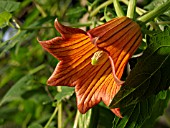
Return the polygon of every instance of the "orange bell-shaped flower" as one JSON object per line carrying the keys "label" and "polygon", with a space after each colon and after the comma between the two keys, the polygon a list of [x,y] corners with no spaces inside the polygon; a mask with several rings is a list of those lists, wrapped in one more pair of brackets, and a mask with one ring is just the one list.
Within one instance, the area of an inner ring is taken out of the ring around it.
{"label": "orange bell-shaped flower", "polygon": [[[86,32],[80,29],[68,27],[61,24],[56,20],[55,23],[55,27],[62,37],[56,37],[50,40],[44,41],[39,41],[43,48],[53,55],[56,58],[61,61],[57,65],[53,73],[49,79],[48,78],[47,84],[53,86],[75,86],[75,89],[77,101],[77,105],[80,112],[84,113],[92,107],[102,101],[108,106],[113,98],[120,88],[123,83],[120,79],[122,75],[129,58],[133,55],[135,51],[141,43],[142,37],[140,27],[138,24],[127,17],[121,17],[119,18],[115,18],[108,22],[102,25],[90,30]],[[122,117],[119,108],[111,109],[117,116]],[[95,65],[91,62],[95,60]]]}

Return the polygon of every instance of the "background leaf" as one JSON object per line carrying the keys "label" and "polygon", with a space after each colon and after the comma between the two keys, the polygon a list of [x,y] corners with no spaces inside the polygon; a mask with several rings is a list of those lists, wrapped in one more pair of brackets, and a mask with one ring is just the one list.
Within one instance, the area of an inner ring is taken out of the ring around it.
{"label": "background leaf", "polygon": [[10,12],[12,12],[19,8],[20,2],[10,1],[4,1],[0,0],[0,13],[5,11]]}
{"label": "background leaf", "polygon": [[1,101],[0,104],[0,106],[5,103],[11,101],[18,99],[20,100],[22,99],[21,96],[22,94],[31,89],[27,86],[31,83],[29,82],[32,82],[32,77],[29,75],[26,76],[22,77],[17,83],[13,85],[10,89],[5,95]]}

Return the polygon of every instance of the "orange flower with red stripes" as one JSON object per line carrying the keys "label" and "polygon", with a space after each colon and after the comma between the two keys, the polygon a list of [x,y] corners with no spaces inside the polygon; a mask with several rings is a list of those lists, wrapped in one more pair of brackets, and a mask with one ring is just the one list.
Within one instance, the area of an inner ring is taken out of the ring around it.
{"label": "orange flower with red stripes", "polygon": [[[108,22],[102,25],[90,30],[86,32],[80,29],[68,27],[61,24],[56,20],[55,23],[55,27],[62,37],[56,37],[50,40],[44,41],[39,41],[39,42],[45,50],[52,54],[56,59],[60,60],[50,78],[48,79],[47,84],[53,86],[66,86],[75,87],[76,96],[78,109],[82,113],[84,113],[91,108],[97,104],[102,101],[108,106],[115,95],[119,90],[123,82],[120,80],[128,60],[134,53],[140,44],[142,39],[142,36],[140,28],[138,24],[127,17],[118,17],[120,18],[115,18]],[[119,108],[114,108],[116,109],[111,109],[117,116],[122,117]]]}

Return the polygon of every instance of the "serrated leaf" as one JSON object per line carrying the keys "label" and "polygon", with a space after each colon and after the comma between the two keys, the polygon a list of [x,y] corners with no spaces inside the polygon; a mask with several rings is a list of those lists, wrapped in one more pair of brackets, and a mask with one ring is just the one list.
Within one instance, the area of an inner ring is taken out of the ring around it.
{"label": "serrated leaf", "polygon": [[12,12],[19,8],[20,2],[8,1],[6,1],[0,0],[0,13],[4,11],[8,12]]}
{"label": "serrated leaf", "polygon": [[8,102],[12,101],[17,99],[20,100],[23,98],[20,96],[28,90],[30,90],[28,86],[26,85],[29,85],[32,80],[32,76],[28,75],[27,75],[23,77],[14,84],[5,95],[2,99],[0,103],[0,106],[5,103]]}
{"label": "serrated leaf", "polygon": [[116,95],[109,106],[113,108],[118,107],[122,108],[130,105],[135,104],[140,101],[163,90],[168,88],[170,84],[170,30],[166,30],[166,31],[155,34],[157,35],[150,36],[150,41],[149,39],[150,44],[139,61],[138,62],[135,67],[131,72],[126,81],[124,85]]}
{"label": "serrated leaf", "polygon": [[64,99],[68,98],[73,95],[74,91],[74,88],[64,86],[60,87],[62,88],[62,91],[57,93],[55,96],[55,99],[59,102]]}
{"label": "serrated leaf", "polygon": [[[127,108],[125,108],[123,112],[124,118],[121,119],[117,117],[115,119],[113,122],[113,127],[111,128],[149,128],[153,126],[155,119],[159,117],[163,112],[170,98],[170,91],[168,90],[169,91],[164,91],[159,93],[157,96],[153,96],[145,100]],[[163,93],[164,97],[163,99],[162,95]]]}
{"label": "serrated leaf", "polygon": [[0,15],[0,28],[2,28],[8,25],[10,18],[11,20],[12,15],[8,12],[4,11],[5,12],[1,12]]}

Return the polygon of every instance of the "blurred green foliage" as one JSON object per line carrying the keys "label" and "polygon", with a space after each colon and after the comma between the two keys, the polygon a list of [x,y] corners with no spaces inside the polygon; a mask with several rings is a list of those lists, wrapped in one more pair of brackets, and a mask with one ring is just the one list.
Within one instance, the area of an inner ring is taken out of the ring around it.
{"label": "blurred green foliage", "polygon": [[[64,87],[52,87],[46,86],[46,81],[53,71],[58,61],[48,53],[44,51],[37,41],[37,38],[41,40],[47,40],[60,35],[55,29],[53,23],[56,17],[62,23],[70,26],[77,27],[87,30],[103,23],[117,16],[112,3],[104,7],[99,6],[108,1],[102,0],[35,0],[0,0],[0,74],[0,128],[43,128],[41,127],[55,128],[59,127],[66,128],[76,127],[83,128],[108,128],[120,126],[122,124],[125,126],[128,121],[132,124],[134,122],[130,120],[133,117],[128,117],[121,122],[121,120],[114,116],[112,112],[101,103],[83,115],[78,112],[77,113],[76,100],[74,92],[74,88]],[[162,103],[163,107],[156,116],[152,115],[154,120],[161,114],[169,99],[165,96],[166,101]],[[166,20],[169,19],[169,12],[167,12],[158,18],[158,21]],[[148,10],[152,10],[155,4],[158,0],[155,0],[156,2],[148,4],[145,8]],[[122,2],[121,3],[124,13],[127,9],[127,5]],[[162,98],[159,93],[158,98],[159,102],[163,102],[160,99]],[[155,109],[158,109],[158,104],[153,101],[155,104]],[[170,25],[158,25],[163,28]],[[169,92],[162,92],[167,94],[169,97]],[[145,122],[144,126],[147,126],[147,122]],[[94,10],[98,9],[97,14]],[[154,26],[150,25],[150,29]]]}

